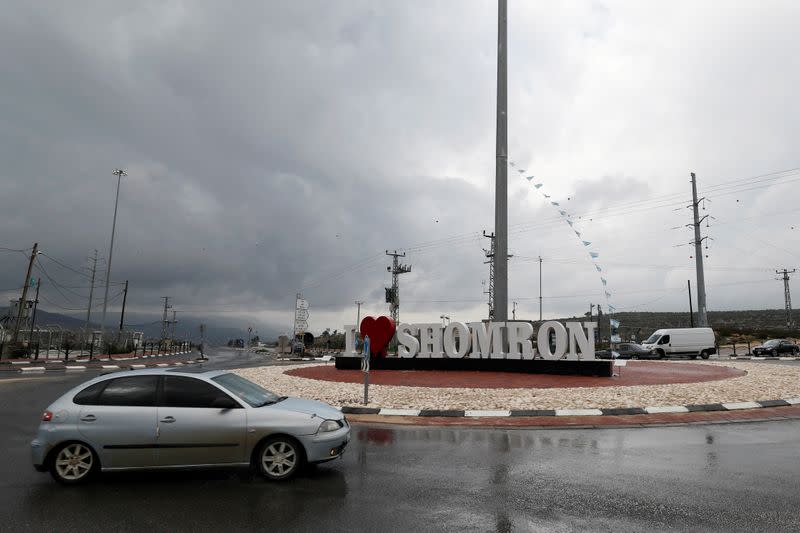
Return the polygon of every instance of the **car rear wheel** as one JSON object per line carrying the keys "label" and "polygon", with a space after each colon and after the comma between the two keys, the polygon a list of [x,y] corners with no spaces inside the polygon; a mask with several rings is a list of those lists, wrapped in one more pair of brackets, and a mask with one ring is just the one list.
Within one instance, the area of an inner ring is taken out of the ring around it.
{"label": "car rear wheel", "polygon": [[704,350],[703,350],[700,355],[702,359],[709,359],[709,355],[708,351]]}
{"label": "car rear wheel", "polygon": [[797,348],[793,348],[791,353],[793,356],[797,356],[798,354],[798,350]]}
{"label": "car rear wheel", "polygon": [[50,472],[53,478],[60,483],[67,484],[77,484],[86,481],[96,470],[99,462],[94,452],[88,445],[78,442],[72,442],[61,445],[55,452],[50,467]]}
{"label": "car rear wheel", "polygon": [[258,465],[261,475],[270,480],[277,481],[287,480],[297,473],[303,461],[303,456],[299,443],[290,437],[278,436],[266,440],[261,447],[258,456]]}

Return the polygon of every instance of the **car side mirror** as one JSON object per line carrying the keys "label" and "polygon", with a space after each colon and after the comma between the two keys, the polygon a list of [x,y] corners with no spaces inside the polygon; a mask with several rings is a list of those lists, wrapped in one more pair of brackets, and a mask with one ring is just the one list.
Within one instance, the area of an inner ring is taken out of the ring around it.
{"label": "car side mirror", "polygon": [[238,407],[238,404],[234,400],[229,397],[225,396],[220,396],[215,399],[211,404],[213,408],[228,409],[232,409]]}

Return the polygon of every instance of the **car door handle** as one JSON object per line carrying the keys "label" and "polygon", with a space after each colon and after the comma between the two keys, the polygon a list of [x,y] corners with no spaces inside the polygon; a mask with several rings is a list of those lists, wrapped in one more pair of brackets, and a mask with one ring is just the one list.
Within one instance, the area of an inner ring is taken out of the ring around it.
{"label": "car door handle", "polygon": [[84,422],[92,422],[96,421],[96,417],[93,415],[87,415],[80,418],[80,420]]}
{"label": "car door handle", "polygon": [[168,416],[160,420],[160,422],[165,423],[173,423],[177,420],[175,418],[171,416]]}

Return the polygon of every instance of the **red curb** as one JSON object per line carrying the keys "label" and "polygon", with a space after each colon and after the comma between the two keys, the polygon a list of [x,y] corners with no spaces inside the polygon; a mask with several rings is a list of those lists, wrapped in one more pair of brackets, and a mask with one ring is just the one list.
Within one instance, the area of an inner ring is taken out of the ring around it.
{"label": "red curb", "polygon": [[[570,376],[543,374],[532,374],[501,372],[451,371],[416,371],[370,370],[370,383],[377,385],[458,388],[552,388],[628,386],[695,383],[734,378],[746,375],[744,371],[731,367],[686,363],[668,363],[635,361],[619,369],[619,377]],[[284,374],[323,381],[354,383],[363,383],[363,373],[358,370],[339,370],[331,366],[314,366],[289,370]]]}

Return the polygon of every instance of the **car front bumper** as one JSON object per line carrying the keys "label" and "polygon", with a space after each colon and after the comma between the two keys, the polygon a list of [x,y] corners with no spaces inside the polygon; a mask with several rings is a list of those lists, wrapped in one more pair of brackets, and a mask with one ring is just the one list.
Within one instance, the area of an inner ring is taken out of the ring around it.
{"label": "car front bumper", "polygon": [[348,423],[345,426],[335,431],[320,433],[304,437],[303,442],[306,451],[308,463],[317,463],[332,460],[341,456],[351,437],[351,430]]}

